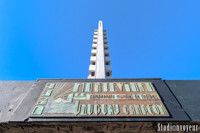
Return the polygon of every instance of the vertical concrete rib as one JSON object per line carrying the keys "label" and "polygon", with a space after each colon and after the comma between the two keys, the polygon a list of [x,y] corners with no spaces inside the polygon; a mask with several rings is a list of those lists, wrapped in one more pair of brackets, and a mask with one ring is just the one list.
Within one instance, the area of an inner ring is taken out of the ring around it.
{"label": "vertical concrete rib", "polygon": [[96,68],[96,78],[104,79],[106,77],[105,74],[105,66],[104,51],[104,42],[103,38],[104,40],[103,35],[103,25],[102,21],[99,21],[98,28],[98,34],[97,49],[97,60],[96,65],[97,63]]}

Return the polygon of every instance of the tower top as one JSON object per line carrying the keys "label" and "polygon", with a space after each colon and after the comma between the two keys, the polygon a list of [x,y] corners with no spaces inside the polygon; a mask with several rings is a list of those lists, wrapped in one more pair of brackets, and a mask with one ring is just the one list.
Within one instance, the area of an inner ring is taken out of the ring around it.
{"label": "tower top", "polygon": [[91,54],[92,54],[90,59],[89,74],[88,78],[99,79],[112,78],[112,69],[110,63],[110,59],[109,52],[108,48],[107,35],[105,30],[103,30],[103,22],[100,20],[98,23],[98,30],[95,30],[93,40],[92,49]]}
{"label": "tower top", "polygon": [[98,29],[103,29],[103,22],[100,20],[98,25]]}

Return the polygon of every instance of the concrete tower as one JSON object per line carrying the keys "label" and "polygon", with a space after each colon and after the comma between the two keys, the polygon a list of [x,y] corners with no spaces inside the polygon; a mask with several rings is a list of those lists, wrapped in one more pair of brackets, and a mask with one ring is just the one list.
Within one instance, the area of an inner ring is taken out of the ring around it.
{"label": "concrete tower", "polygon": [[99,79],[112,78],[112,69],[110,63],[110,59],[108,47],[107,36],[106,30],[103,30],[103,22],[101,21],[99,21],[98,28],[98,30],[95,30],[94,33],[92,48],[90,61],[89,70],[89,74],[88,78],[93,79]]}

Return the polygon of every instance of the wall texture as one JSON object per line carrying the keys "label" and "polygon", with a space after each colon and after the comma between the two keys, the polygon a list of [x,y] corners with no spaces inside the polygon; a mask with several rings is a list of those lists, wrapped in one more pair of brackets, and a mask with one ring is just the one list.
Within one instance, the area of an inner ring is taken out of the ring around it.
{"label": "wall texture", "polygon": [[[155,132],[155,128],[156,121],[162,121],[160,122],[169,121],[173,122],[177,121],[184,122],[184,121],[189,122],[200,121],[200,95],[200,80],[172,80],[150,79],[107,79],[103,80],[93,79],[40,79],[36,81],[0,81],[0,132],[9,132],[13,129],[13,132],[17,132],[38,131],[43,132],[44,129],[46,133],[47,132],[69,132],[81,130],[82,131],[98,132],[111,131],[131,131],[142,132],[147,129]],[[131,81],[135,82],[140,81],[144,82],[146,81],[151,82],[154,84],[164,103],[167,107],[171,115],[171,118],[115,118],[111,119],[107,118],[89,119],[79,119],[75,118],[69,119],[57,118],[51,119],[39,118],[35,119],[29,118],[29,114],[43,89],[45,84],[50,81],[63,82],[74,82],[72,81],[81,82],[100,82],[127,81],[127,82]],[[87,124],[84,122],[87,121]]]}

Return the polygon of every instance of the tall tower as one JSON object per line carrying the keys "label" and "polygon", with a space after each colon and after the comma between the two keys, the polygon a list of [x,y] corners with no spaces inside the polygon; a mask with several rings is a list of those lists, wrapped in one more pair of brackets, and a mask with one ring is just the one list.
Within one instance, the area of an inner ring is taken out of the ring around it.
{"label": "tall tower", "polygon": [[110,57],[108,47],[107,35],[106,30],[103,29],[103,22],[101,21],[99,21],[98,25],[98,29],[94,31],[94,34],[92,48],[90,61],[89,70],[89,74],[88,78],[93,79],[101,79],[112,78],[112,69],[110,63]]}

